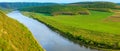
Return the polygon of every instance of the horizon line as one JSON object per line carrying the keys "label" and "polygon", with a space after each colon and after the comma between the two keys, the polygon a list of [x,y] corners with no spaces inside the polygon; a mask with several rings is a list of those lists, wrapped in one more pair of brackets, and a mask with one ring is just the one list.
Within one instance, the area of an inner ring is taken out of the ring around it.
{"label": "horizon line", "polygon": [[[26,0],[26,3],[77,3],[78,2],[27,2]],[[0,2],[1,3],[25,3],[24,1],[17,1],[19,2],[15,1],[11,2],[12,1],[8,2]],[[111,2],[113,1],[79,1],[82,2]],[[114,3],[120,3],[120,2],[113,2]]]}

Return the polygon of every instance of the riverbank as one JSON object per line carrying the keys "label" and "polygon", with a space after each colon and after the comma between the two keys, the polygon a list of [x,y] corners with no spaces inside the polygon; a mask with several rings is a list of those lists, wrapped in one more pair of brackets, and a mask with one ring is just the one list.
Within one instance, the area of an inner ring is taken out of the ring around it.
{"label": "riverbank", "polygon": [[[119,36],[118,38],[119,34],[113,34],[105,32],[94,31],[86,29],[78,28],[77,28],[73,26],[68,26],[71,24],[66,23],[69,25],[63,24],[63,22],[56,21],[58,20],[57,18],[57,20],[53,19],[58,17],[50,18],[48,18],[52,16],[46,16],[36,13],[37,14],[33,13],[31,13],[25,12],[27,13],[24,12],[23,14],[30,17],[35,19],[41,22],[42,22],[51,28],[58,31],[62,33],[62,35],[66,36],[67,38],[77,40],[88,46],[89,45],[93,47],[91,48],[95,48],[99,47],[98,50],[99,48],[102,49],[100,48],[104,49],[111,49],[111,50],[112,51],[112,49],[116,49],[116,50],[119,49]],[[104,14],[103,18],[105,16]],[[60,18],[59,15],[58,18]],[[72,17],[71,15],[70,17]],[[61,18],[63,18],[62,16]],[[74,20],[73,18],[72,20]],[[109,50],[107,50],[109,51],[111,51]],[[108,15],[109,17],[109,14]]]}
{"label": "riverbank", "polygon": [[17,20],[28,28],[32,33],[34,37],[35,37],[39,44],[41,44],[43,48],[47,51],[98,51],[98,50],[85,47],[86,46],[80,46],[79,44],[75,43],[74,42],[69,40],[66,38],[65,38],[58,33],[54,31],[53,31],[44,24],[34,19],[27,17],[23,15],[18,11],[14,11],[9,14],[8,15],[12,18],[13,18]]}
{"label": "riverbank", "polygon": [[0,51],[35,51],[33,50],[38,51],[43,51],[43,48],[40,46],[39,45],[35,39],[30,31],[23,25],[17,21],[13,19],[8,17],[9,16],[5,16],[7,15],[1,11],[0,12]]}

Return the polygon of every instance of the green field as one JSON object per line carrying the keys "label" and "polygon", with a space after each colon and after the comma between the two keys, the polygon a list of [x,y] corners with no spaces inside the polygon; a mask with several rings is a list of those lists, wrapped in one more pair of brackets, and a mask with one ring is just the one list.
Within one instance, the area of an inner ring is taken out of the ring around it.
{"label": "green field", "polygon": [[51,27],[52,27],[52,28],[64,33],[64,35],[65,35],[69,38],[70,38],[82,41],[85,44],[93,45],[94,47],[98,46],[96,47],[104,48],[119,49],[120,49],[120,30],[119,32],[120,28],[119,30],[120,26],[120,23],[118,22],[106,21],[107,18],[115,14],[113,13],[103,12],[93,11],[89,11],[92,13],[89,15],[65,15],[51,16],[44,14],[39,13],[25,12],[21,12],[25,15],[33,18],[38,20],[39,21],[40,21]]}
{"label": "green field", "polygon": [[42,47],[40,46],[34,38],[32,34],[27,28],[17,21],[8,17],[1,11],[0,12],[0,51],[43,51]]}

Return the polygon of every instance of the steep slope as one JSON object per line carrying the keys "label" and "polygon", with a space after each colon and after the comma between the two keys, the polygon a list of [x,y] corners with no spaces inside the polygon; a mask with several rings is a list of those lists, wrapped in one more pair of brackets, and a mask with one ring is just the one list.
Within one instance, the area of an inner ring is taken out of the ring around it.
{"label": "steep slope", "polygon": [[43,51],[43,50],[35,40],[30,31],[25,27],[21,24],[17,22],[17,21],[10,18],[5,15],[4,13],[0,11],[0,51]]}

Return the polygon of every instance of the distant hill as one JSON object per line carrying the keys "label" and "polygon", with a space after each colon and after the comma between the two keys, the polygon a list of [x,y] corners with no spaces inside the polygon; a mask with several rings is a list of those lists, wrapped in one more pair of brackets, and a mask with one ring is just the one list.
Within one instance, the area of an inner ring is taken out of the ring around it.
{"label": "distant hill", "polygon": [[13,9],[9,9],[1,7],[0,6],[0,10],[7,14],[8,13],[12,11],[13,11]]}
{"label": "distant hill", "polygon": [[0,5],[0,7],[8,8],[13,9],[23,8],[26,7],[39,6],[45,6],[58,5],[57,3],[41,3],[29,2],[1,2]]}
{"label": "distant hill", "polygon": [[84,8],[80,7],[73,6],[61,5],[55,5],[53,6],[46,6],[38,7],[40,6],[35,7],[31,7],[19,9],[19,10],[24,11],[35,12],[42,13],[46,13],[52,15],[62,15],[60,14],[69,15],[75,15],[80,14],[89,15],[90,14],[88,10]]}
{"label": "distant hill", "polygon": [[77,5],[87,8],[113,8],[118,4],[111,2],[78,2],[74,3],[70,3],[69,5]]}
{"label": "distant hill", "polygon": [[120,5],[120,3],[117,3],[117,5]]}

